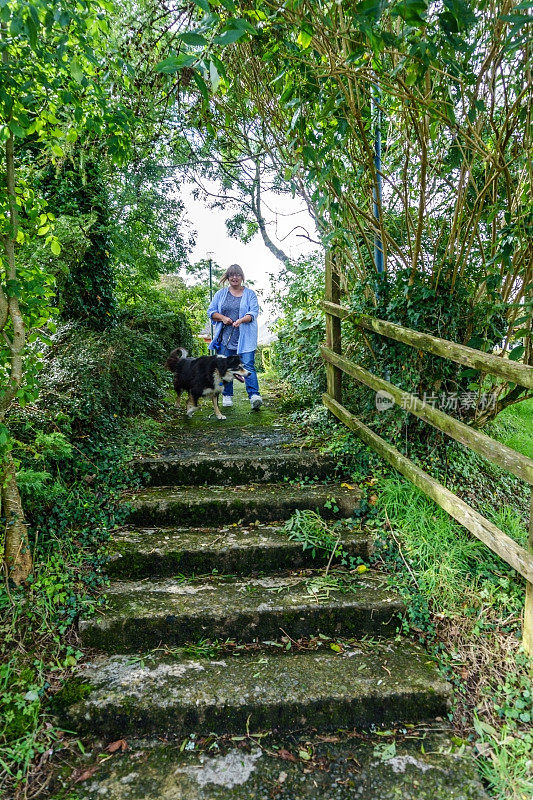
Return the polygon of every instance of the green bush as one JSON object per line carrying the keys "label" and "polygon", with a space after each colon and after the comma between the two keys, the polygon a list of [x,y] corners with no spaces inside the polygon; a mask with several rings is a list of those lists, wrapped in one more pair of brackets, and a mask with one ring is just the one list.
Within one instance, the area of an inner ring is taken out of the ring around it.
{"label": "green bush", "polygon": [[103,333],[97,332],[76,323],[70,323],[59,328],[50,350],[46,355],[40,381],[42,388],[37,406],[56,414],[63,431],[82,435],[86,432],[101,433],[113,426],[113,419],[124,414],[137,414],[152,409],[162,395],[164,383],[163,363],[164,349],[154,336],[119,324]]}
{"label": "green bush", "polygon": [[209,287],[202,285],[186,286],[182,279],[177,276],[162,276],[158,282],[145,292],[142,299],[124,306],[119,317],[127,324],[136,329],[149,331],[156,335],[165,347],[166,353],[179,346],[184,347],[192,355],[196,356],[207,352],[205,344],[197,335],[206,326],[209,301]]}
{"label": "green bush", "polygon": [[[92,330],[78,323],[69,323],[59,328],[45,357],[40,379],[41,393],[35,407],[52,415],[62,431],[68,435],[83,436],[87,431],[94,435],[103,434],[113,428],[117,417],[149,412],[155,409],[169,385],[169,375],[163,366],[169,351],[179,344],[191,350],[196,347],[190,328],[181,312],[162,309],[159,314],[148,315],[147,309],[134,306],[120,313],[119,322],[104,333]],[[53,447],[53,441],[41,439],[41,442]],[[59,452],[58,457],[65,458],[67,454]],[[46,431],[45,435],[49,437],[53,434]]]}
{"label": "green bush", "polygon": [[193,333],[191,322],[184,311],[177,310],[185,305],[187,296],[180,298],[179,306],[166,292],[157,292],[154,296],[130,305],[121,310],[119,314],[119,322],[131,330],[151,337],[155,343],[159,345],[161,355],[156,357],[163,363],[169,352],[177,347],[184,347],[189,353],[197,355],[200,348],[199,341]]}
{"label": "green bush", "polygon": [[280,316],[275,327],[278,339],[273,345],[273,365],[281,377],[290,384],[297,400],[307,404],[321,403],[321,396],[326,387],[324,366],[319,347],[325,340],[325,327],[324,316],[319,304],[323,298],[324,284],[324,270],[321,258],[318,254],[301,260],[295,265],[288,266],[279,278],[280,288],[275,296],[276,306]]}

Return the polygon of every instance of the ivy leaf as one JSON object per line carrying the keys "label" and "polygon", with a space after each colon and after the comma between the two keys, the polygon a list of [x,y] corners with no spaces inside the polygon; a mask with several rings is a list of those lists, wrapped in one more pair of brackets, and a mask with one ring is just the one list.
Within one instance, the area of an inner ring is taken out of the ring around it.
{"label": "ivy leaf", "polygon": [[509,360],[517,361],[521,359],[525,352],[525,348],[522,344],[512,349],[509,353]]}
{"label": "ivy leaf", "polygon": [[427,12],[427,2],[424,0],[402,0],[402,2],[398,3],[391,12],[392,15],[401,17],[404,21],[413,26],[418,27],[425,24],[425,15]]}
{"label": "ivy leaf", "polygon": [[363,0],[356,5],[355,10],[356,14],[370,18],[376,23],[379,19],[384,9],[384,3],[380,0]]}
{"label": "ivy leaf", "polygon": [[18,123],[14,122],[9,122],[8,127],[11,132],[15,137],[22,138],[26,135],[25,131]]}
{"label": "ivy leaf", "polygon": [[251,24],[248,20],[241,18],[232,18],[228,20],[227,27],[233,29],[245,30],[253,35],[257,34],[257,30]]}
{"label": "ivy leaf", "polygon": [[312,41],[313,34],[312,30],[302,28],[297,38],[297,42],[300,47],[304,50],[308,48]]}
{"label": "ivy leaf", "polygon": [[219,84],[220,80],[219,74],[216,66],[212,60],[209,67],[210,79],[213,92],[216,92]]}

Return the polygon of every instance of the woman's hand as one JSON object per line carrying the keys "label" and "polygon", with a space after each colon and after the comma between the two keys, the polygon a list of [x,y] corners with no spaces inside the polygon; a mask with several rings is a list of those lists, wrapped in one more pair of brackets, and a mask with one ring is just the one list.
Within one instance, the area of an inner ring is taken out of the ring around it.
{"label": "woman's hand", "polygon": [[250,322],[253,320],[252,319],[251,315],[247,314],[242,318],[239,319],[234,322],[233,323],[233,327],[234,327],[238,328],[241,324]]}
{"label": "woman's hand", "polygon": [[222,321],[224,325],[229,325],[234,324],[232,319],[226,316],[220,315]]}

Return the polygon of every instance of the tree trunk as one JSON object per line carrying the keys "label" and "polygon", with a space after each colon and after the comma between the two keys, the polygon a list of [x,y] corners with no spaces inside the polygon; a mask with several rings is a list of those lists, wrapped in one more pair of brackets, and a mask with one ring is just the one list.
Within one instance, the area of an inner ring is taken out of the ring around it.
{"label": "tree trunk", "polygon": [[6,577],[17,585],[25,581],[32,571],[32,561],[28,537],[28,532],[16,479],[16,470],[11,454],[8,454],[5,459],[4,473],[2,479],[1,499],[2,513],[6,520],[4,555],[4,569]]}
{"label": "tree trunk", "polygon": [[[6,452],[0,455],[0,494],[2,515],[6,521],[5,528],[3,566],[6,576],[17,585],[26,580],[32,570],[32,561],[28,537],[20,495],[16,480],[16,470],[10,450],[6,448]],[[7,412],[21,385],[23,377],[23,354],[26,338],[25,324],[16,293],[7,294],[1,287],[0,294],[0,332],[10,352],[8,383],[0,397],[0,423],[4,421]],[[5,167],[9,228],[2,238],[5,254],[5,275],[1,275],[7,286],[11,285],[16,286],[17,281],[15,252],[18,230],[17,200],[15,190],[14,136],[11,132],[5,143]],[[4,64],[9,62],[9,50],[5,46],[1,56]],[[9,337],[4,328],[9,319],[12,326],[12,333]],[[4,38],[6,27],[3,23],[0,29]]]}
{"label": "tree trunk", "polygon": [[288,255],[280,248],[276,246],[268,234],[264,217],[262,213],[261,204],[260,163],[256,159],[256,175],[252,191],[251,207],[257,221],[258,225],[264,244],[275,257],[286,266],[290,261]]}

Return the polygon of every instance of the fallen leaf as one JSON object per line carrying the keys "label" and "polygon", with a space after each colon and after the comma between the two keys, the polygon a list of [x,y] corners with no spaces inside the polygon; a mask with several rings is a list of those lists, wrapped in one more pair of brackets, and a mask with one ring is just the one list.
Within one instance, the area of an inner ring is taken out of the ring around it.
{"label": "fallen leaf", "polygon": [[287,761],[296,762],[297,758],[291,753],[287,750],[285,749],[281,749],[277,751],[277,757]]}
{"label": "fallen leaf", "polygon": [[301,759],[305,761],[309,761],[311,759],[311,755],[308,751],[304,750],[299,750],[298,754]]}
{"label": "fallen leaf", "polygon": [[341,487],[346,488],[352,490],[356,488],[355,486],[347,483],[341,483]]}
{"label": "fallen leaf", "polygon": [[359,574],[362,574],[368,571],[368,567],[365,565],[359,565],[356,569],[355,571]]}
{"label": "fallen leaf", "polygon": [[74,783],[82,782],[92,777],[95,773],[100,765],[96,764],[82,771],[80,775],[75,778]]}
{"label": "fallen leaf", "polygon": [[287,773],[283,771],[279,773],[278,779],[278,783],[282,784],[286,781],[287,777]]}
{"label": "fallen leaf", "polygon": [[122,739],[110,743],[105,749],[107,753],[113,754],[118,751],[124,752],[128,746],[126,740]]}

